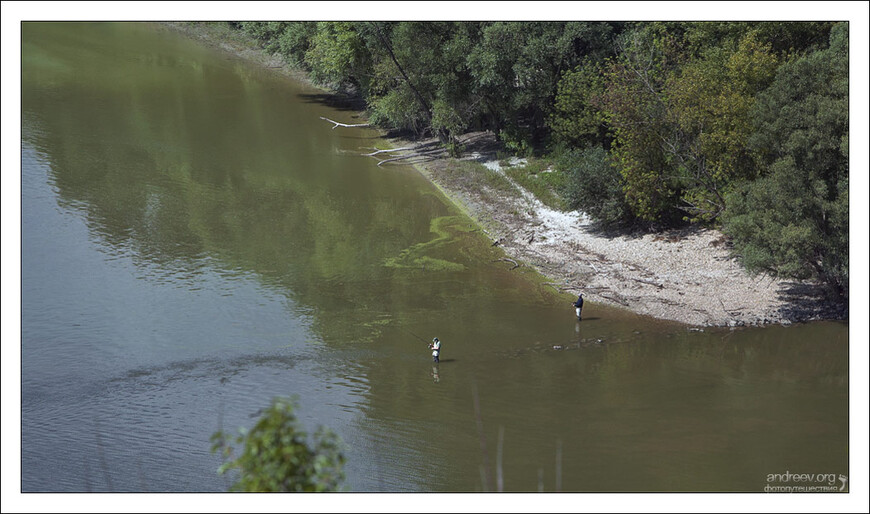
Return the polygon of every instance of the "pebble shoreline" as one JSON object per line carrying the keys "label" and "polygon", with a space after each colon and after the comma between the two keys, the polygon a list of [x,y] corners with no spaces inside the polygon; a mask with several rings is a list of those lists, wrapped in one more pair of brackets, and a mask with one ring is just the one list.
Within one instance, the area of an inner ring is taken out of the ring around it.
{"label": "pebble shoreline", "polygon": [[[429,159],[415,166],[469,212],[478,224],[487,225],[490,236],[513,259],[533,268],[549,280],[554,289],[575,295],[582,292],[589,306],[599,303],[627,309],[638,314],[698,327],[739,327],[846,318],[842,306],[831,305],[825,300],[822,287],[817,284],[776,279],[768,275],[751,275],[734,258],[722,233],[708,229],[691,229],[651,234],[612,234],[602,231],[582,211],[564,212],[547,207],[511,180],[521,194],[512,196],[469,188],[444,171],[446,159]],[[493,153],[473,153],[464,159],[475,160],[494,171],[503,172]],[[491,134],[476,134],[468,138],[492,138]],[[521,160],[513,159],[514,165],[522,165]]]}

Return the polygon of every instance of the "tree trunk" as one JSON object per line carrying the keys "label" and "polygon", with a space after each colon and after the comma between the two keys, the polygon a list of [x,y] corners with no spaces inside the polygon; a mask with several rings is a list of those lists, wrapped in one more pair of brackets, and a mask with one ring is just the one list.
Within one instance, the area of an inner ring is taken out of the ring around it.
{"label": "tree trunk", "polygon": [[[381,30],[380,26],[376,23],[372,22],[372,24],[375,28],[376,35],[383,46],[388,53],[396,67],[404,79],[406,83],[412,91],[426,114],[430,126],[431,126],[432,112],[428,103],[414,85],[398,61],[392,49],[391,44]],[[441,134],[442,130],[439,130],[439,139],[441,139]]]}

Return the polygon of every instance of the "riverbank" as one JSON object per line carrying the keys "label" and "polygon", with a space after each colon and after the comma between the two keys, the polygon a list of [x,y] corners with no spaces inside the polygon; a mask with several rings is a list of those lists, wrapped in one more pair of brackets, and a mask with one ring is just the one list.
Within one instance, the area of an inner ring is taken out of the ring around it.
{"label": "riverbank", "polygon": [[[507,175],[504,168],[524,165],[522,159],[505,161],[493,133],[480,132],[465,135],[459,143],[466,148],[459,160],[437,151],[388,163],[383,166],[412,164],[482,226],[497,245],[520,266],[531,267],[547,278],[555,289],[573,295],[583,292],[588,313],[599,303],[625,308],[642,315],[698,326],[754,326],[775,323],[785,324],[820,319],[839,319],[847,316],[843,306],[830,305],[825,301],[822,289],[818,285],[749,275],[730,254],[726,237],[714,230],[692,229],[655,234],[611,233],[602,230],[581,212],[565,212],[546,206]],[[222,24],[164,23],[166,27],[211,46],[310,84],[304,74],[286,65],[279,57],[269,55],[242,34]],[[433,141],[409,141],[385,136],[383,140],[394,148],[417,147],[434,148]],[[336,121],[353,124],[360,122],[350,118]]]}
{"label": "riverbank", "polygon": [[[716,230],[688,229],[657,233],[614,233],[603,230],[580,211],[563,212],[545,205],[504,173],[506,167],[524,165],[521,159],[498,160],[498,146],[492,134],[478,133],[464,136],[466,155],[459,161],[474,161],[487,170],[499,174],[514,187],[506,189],[500,181],[468,179],[469,166],[457,173],[457,160],[449,158],[426,158],[414,163],[420,171],[458,202],[486,229],[495,244],[503,248],[507,255],[522,265],[530,266],[550,280],[552,287],[573,295],[583,292],[588,308],[601,303],[628,309],[639,314],[696,326],[756,326],[842,318],[836,306],[828,306],[821,287],[815,284],[778,280],[766,275],[751,276],[731,254],[726,238]],[[395,146],[408,145],[407,141],[393,140]]]}

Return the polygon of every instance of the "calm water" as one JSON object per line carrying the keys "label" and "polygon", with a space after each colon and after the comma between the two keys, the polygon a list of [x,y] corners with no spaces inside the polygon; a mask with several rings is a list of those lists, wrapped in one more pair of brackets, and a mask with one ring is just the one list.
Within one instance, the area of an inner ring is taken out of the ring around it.
{"label": "calm water", "polygon": [[[412,168],[378,166],[356,153],[377,143],[374,131],[332,129],[320,116],[352,122],[350,113],[323,104],[319,92],[145,24],[23,24],[22,39],[22,490],[27,491],[223,491],[230,482],[215,472],[221,460],[209,452],[212,432],[250,426],[272,397],[298,395],[300,416],[306,427],[329,426],[347,442],[347,487],[353,491],[480,491],[501,457],[505,491],[760,491],[772,472],[848,473],[848,325],[843,323],[700,332],[588,303],[582,324],[575,323],[569,297],[555,294],[529,274],[502,265],[487,239]],[[444,342],[441,364],[434,368],[423,341],[437,336]]]}

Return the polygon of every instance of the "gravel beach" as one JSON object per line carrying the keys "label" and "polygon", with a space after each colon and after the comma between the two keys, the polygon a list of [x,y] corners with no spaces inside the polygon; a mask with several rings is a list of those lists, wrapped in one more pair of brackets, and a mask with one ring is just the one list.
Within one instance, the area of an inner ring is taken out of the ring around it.
{"label": "gravel beach", "polygon": [[[416,167],[470,213],[509,257],[524,265],[532,267],[551,281],[552,287],[575,295],[582,292],[588,305],[600,303],[628,309],[639,314],[696,326],[757,326],[846,317],[842,306],[832,305],[825,299],[822,287],[813,283],[778,280],[767,275],[750,275],[732,255],[726,238],[718,230],[690,229],[652,234],[609,233],[600,229],[582,211],[562,212],[546,206],[505,175],[521,193],[513,196],[481,188],[479,182],[471,185],[448,172],[449,157],[416,159]],[[469,134],[463,142],[470,151],[462,159],[478,161],[493,171],[503,173],[495,152],[492,133]],[[410,142],[394,140],[393,145],[407,146]],[[511,165],[523,166],[523,160],[512,159]]]}

